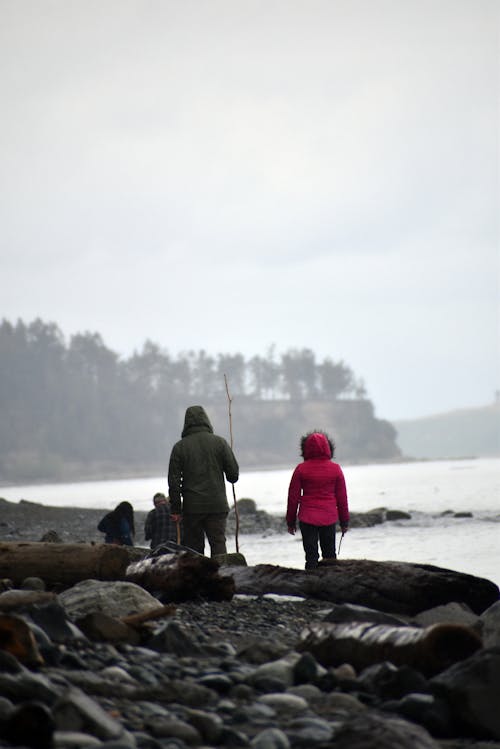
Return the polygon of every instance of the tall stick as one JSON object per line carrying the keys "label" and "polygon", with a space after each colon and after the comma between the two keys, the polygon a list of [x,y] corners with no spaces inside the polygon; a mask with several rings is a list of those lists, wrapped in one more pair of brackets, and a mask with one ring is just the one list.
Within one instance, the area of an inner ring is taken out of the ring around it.
{"label": "tall stick", "polygon": [[[225,387],[227,395],[228,401],[229,424],[230,434],[230,446],[233,451],[233,442],[232,419],[231,404],[232,406],[232,399],[229,392],[228,383],[226,374],[224,374]],[[234,484],[232,484],[233,502],[234,500],[235,519],[236,523],[235,528],[235,534],[236,552],[239,553],[239,516],[236,499]]]}

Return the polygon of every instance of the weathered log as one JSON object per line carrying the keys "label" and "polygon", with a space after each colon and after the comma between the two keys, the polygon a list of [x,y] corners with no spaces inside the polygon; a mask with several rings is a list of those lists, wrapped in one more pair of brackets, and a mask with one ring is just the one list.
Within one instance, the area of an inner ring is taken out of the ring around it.
{"label": "weathered log", "polygon": [[394,562],[379,562],[367,560],[338,560],[335,564],[307,571],[271,565],[261,565],[245,567],[221,567],[221,575],[230,575],[235,581],[236,593],[260,595],[270,593],[319,599],[335,603],[352,603],[395,614],[413,616],[422,611],[451,602],[461,602],[469,606],[475,613],[480,614],[499,599],[499,587],[489,580],[429,565]]}
{"label": "weathered log", "polygon": [[13,655],[22,663],[28,666],[37,666],[42,665],[44,661],[38,649],[33,633],[27,623],[19,617],[6,614],[0,614],[0,650],[3,650]]}
{"label": "weathered log", "polygon": [[40,577],[49,585],[71,585],[86,579],[111,580],[123,580],[126,569],[132,558],[128,547],[109,544],[61,544],[37,542],[0,542],[0,577],[7,577],[13,580],[14,584],[19,585],[26,578],[32,576]]}
{"label": "weathered log", "polygon": [[158,596],[162,602],[178,602],[200,598],[218,601],[232,600],[234,592],[234,583],[232,577],[226,575],[222,577],[219,573],[219,564],[213,559],[201,555],[182,552],[178,554],[167,554],[133,563],[128,568],[126,572],[126,580],[137,584]]}
{"label": "weathered log", "polygon": [[481,638],[470,628],[462,625],[446,624],[436,624],[424,629],[416,627],[405,626],[375,625],[363,622],[335,624],[326,622],[311,625],[306,629],[296,650],[311,652],[322,666],[338,666],[344,663],[350,663],[358,672],[368,666],[388,660],[395,665],[408,665],[420,671],[428,677],[436,675],[455,663],[465,659],[481,648]]}

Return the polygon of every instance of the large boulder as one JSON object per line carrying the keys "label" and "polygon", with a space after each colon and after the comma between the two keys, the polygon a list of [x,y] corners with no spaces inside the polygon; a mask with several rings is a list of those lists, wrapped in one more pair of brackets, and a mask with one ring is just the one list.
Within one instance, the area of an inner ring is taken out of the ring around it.
{"label": "large boulder", "polygon": [[494,647],[500,647],[500,601],[498,601],[481,614],[479,622],[480,623],[484,646],[485,648]]}
{"label": "large boulder", "polygon": [[446,700],[452,712],[458,735],[472,735],[478,738],[500,740],[500,713],[499,706],[500,684],[500,647],[480,651],[462,662],[456,664],[431,680],[431,684],[435,693]]}
{"label": "large boulder", "polygon": [[133,583],[120,581],[114,582],[87,580],[79,583],[59,594],[58,599],[69,618],[75,621],[95,612],[99,612],[115,618],[123,618],[130,615],[154,610],[160,608],[159,601],[144,589]]}

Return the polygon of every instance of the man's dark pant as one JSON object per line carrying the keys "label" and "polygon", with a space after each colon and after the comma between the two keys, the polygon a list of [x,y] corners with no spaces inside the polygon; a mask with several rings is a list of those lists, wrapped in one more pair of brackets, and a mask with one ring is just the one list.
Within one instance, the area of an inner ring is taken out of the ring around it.
{"label": "man's dark pant", "polygon": [[227,513],[218,513],[196,514],[183,514],[183,545],[188,547],[201,554],[204,554],[205,540],[205,533],[211,549],[211,556],[227,553],[225,531],[226,525]]}
{"label": "man's dark pant", "polygon": [[320,545],[323,559],[332,558],[336,558],[335,545],[335,524],[324,526],[319,526],[313,525],[299,521],[306,561],[305,569],[313,569],[317,567],[319,555],[318,552],[318,539]]}

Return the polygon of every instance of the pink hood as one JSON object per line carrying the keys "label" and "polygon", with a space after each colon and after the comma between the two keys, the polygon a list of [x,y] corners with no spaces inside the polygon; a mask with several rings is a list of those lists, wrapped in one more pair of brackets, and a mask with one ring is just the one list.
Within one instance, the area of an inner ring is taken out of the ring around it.
{"label": "pink hood", "polygon": [[303,456],[305,460],[316,458],[331,459],[332,456],[328,440],[324,434],[320,433],[312,433],[306,438],[303,448]]}

